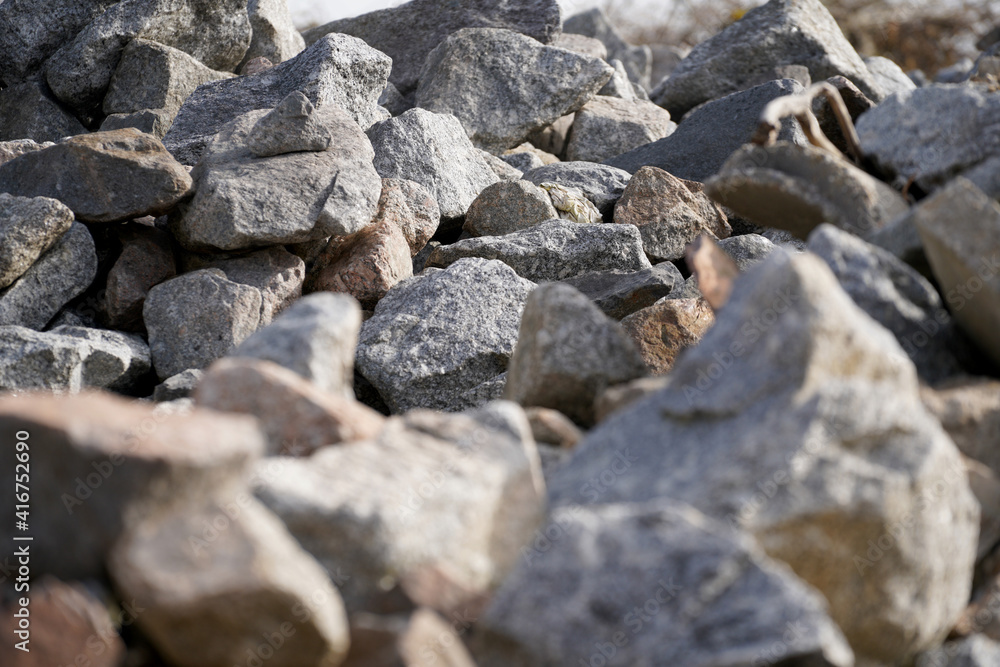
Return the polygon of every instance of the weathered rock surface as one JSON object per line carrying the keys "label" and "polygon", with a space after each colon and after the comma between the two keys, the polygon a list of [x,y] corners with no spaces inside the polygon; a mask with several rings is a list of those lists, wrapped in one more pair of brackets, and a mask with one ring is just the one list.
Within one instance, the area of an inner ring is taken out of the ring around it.
{"label": "weathered rock surface", "polygon": [[151,288],[175,276],[177,271],[170,234],[155,227],[132,223],[124,226],[118,233],[122,246],[122,251],[107,275],[104,302],[109,323],[116,328],[134,330],[142,327],[142,310],[147,295]]}
{"label": "weathered rock surface", "polygon": [[600,162],[671,135],[678,126],[671,121],[669,112],[651,102],[634,99],[619,99],[602,95],[592,99],[577,111],[566,149],[566,160]]}
{"label": "weathered rock surface", "polygon": [[621,196],[630,178],[630,173],[610,166],[588,162],[568,162],[547,165],[525,173],[523,178],[537,185],[548,182],[571,188],[580,188],[586,196],[599,210],[606,222],[611,222],[614,205]]}
{"label": "weathered rock surface", "polygon": [[600,7],[572,15],[566,19],[563,26],[565,32],[587,36],[597,39],[605,45],[608,54],[607,61],[618,60],[622,62],[629,78],[646,88],[650,87],[652,58],[650,47],[643,45],[635,46],[628,44]]}
{"label": "weathered rock surface", "polygon": [[539,286],[528,297],[523,313],[516,346],[510,362],[504,396],[522,405],[551,408],[559,411],[581,424],[589,425],[594,422],[593,404],[596,396],[609,386],[626,382],[644,375],[644,366],[638,352],[619,324],[609,319],[585,296],[569,285],[554,283]]}
{"label": "weathered rock surface", "polygon": [[908,92],[916,89],[916,85],[895,62],[887,58],[878,56],[864,58],[865,64],[875,81],[886,96],[901,92]]}
{"label": "weathered rock surface", "polygon": [[[0,327],[0,388],[7,391],[45,390],[60,393],[77,393],[87,386],[106,387],[119,377],[113,377],[108,382],[108,374],[92,372],[85,377],[85,371],[91,356],[95,356],[95,362],[102,361],[102,354],[86,341],[76,337],[66,336],[53,332],[41,332],[18,326],[5,325]],[[105,383],[90,384],[95,378]],[[148,371],[148,349],[146,359]]]}
{"label": "weathered rock surface", "polygon": [[382,188],[375,220],[386,220],[399,227],[407,241],[412,257],[426,246],[436,231],[440,222],[440,211],[434,198],[426,188],[415,182],[403,179],[384,178],[382,182]]}
{"label": "weathered rock surface", "polygon": [[4,241],[0,248],[0,289],[7,287],[26,272],[44,252],[53,246],[61,236],[68,231],[74,220],[72,211],[55,199],[40,197],[35,198],[17,197],[0,192],[0,237]]}
{"label": "weathered rock surface", "polygon": [[588,199],[586,194],[581,188],[564,186],[553,182],[542,182],[538,186],[547,193],[552,204],[556,210],[559,218],[582,224],[599,224],[603,221],[603,217],[599,209]]}
{"label": "weathered rock surface", "polygon": [[23,83],[9,86],[0,91],[0,141],[8,141],[22,139],[31,139],[39,142],[56,141],[64,137],[87,133],[87,129],[68,111],[57,102],[43,82],[33,80]]}
{"label": "weathered rock surface", "polygon": [[286,0],[248,0],[247,8],[252,30],[252,36],[250,44],[240,66],[244,66],[252,60],[263,57],[276,64],[289,60],[304,50],[305,44],[303,37],[294,27]]}
{"label": "weathered rock surface", "polygon": [[330,35],[321,39],[294,58],[258,73],[203,85],[186,100],[163,141],[169,151],[183,164],[196,165],[207,143],[226,125],[247,112],[263,109],[271,110],[293,91],[300,90],[317,107],[332,103],[341,105],[364,130],[385,116],[377,103],[380,93],[384,89],[391,63],[386,55],[347,35]]}
{"label": "weathered rock surface", "polygon": [[316,108],[301,91],[293,91],[272,110],[258,120],[246,139],[248,147],[256,157],[267,157],[301,151],[326,151],[330,146],[334,137],[332,129],[323,114],[316,114]]}
{"label": "weathered rock surface", "polygon": [[648,372],[655,375],[663,375],[669,372],[682,351],[697,344],[715,321],[713,310],[705,300],[700,298],[682,298],[678,299],[665,299],[631,314],[621,321],[621,325],[638,350]]}
{"label": "weathered rock surface", "polygon": [[85,341],[91,350],[87,351],[80,347],[83,358],[81,380],[84,387],[104,388],[127,392],[152,369],[150,351],[145,341],[141,337],[110,330],[71,326],[58,326],[47,332],[50,334]]}
{"label": "weathered rock surface", "polygon": [[651,266],[643,251],[641,238],[638,229],[624,225],[581,224],[564,220],[550,220],[521,231],[499,236],[487,236],[463,240],[451,245],[438,247],[429,257],[427,267],[446,267],[462,259],[475,257],[491,260],[499,260],[511,267],[522,277],[535,282],[561,280],[590,271],[601,270],[638,271]]}
{"label": "weathered rock surface", "polygon": [[606,46],[598,39],[580,34],[576,34],[567,32],[561,32],[551,43],[550,45],[572,51],[579,54],[608,61],[608,52]]}
{"label": "weathered rock surface", "polygon": [[463,229],[472,236],[500,236],[525,229],[539,223],[559,217],[547,193],[529,181],[523,180],[498,182],[485,188],[469,207]]}
{"label": "weathered rock surface", "polygon": [[619,320],[654,303],[669,294],[675,288],[683,284],[684,278],[673,263],[665,262],[639,271],[589,271],[562,281],[580,291],[593,301],[609,318]]}
{"label": "weathered rock surface", "polygon": [[613,70],[601,60],[543,44],[527,36],[508,30],[484,28],[467,28],[452,34],[429,54],[422,70],[415,98],[416,105],[437,113],[454,115],[459,119],[474,145],[497,155],[524,142],[531,133],[584,106],[610,80]]}
{"label": "weathered rock surface", "polygon": [[525,301],[534,284],[520,277],[508,266],[498,261],[470,258],[457,261],[445,270],[426,271],[421,275],[396,285],[377,305],[373,316],[361,328],[356,361],[359,372],[373,384],[393,413],[418,407],[448,410],[456,397],[505,371],[517,339],[517,331]]}
{"label": "weathered rock surface", "polygon": [[205,372],[198,369],[189,369],[183,372],[168,378],[154,388],[153,400],[159,403],[189,398],[196,388]]}
{"label": "weathered rock surface", "polygon": [[932,388],[924,387],[921,391],[921,398],[926,409],[938,419],[957,447],[964,455],[984,464],[994,471],[1000,474],[1000,452],[995,445],[995,435],[1000,427],[1000,383],[992,379],[970,377],[953,379]]}

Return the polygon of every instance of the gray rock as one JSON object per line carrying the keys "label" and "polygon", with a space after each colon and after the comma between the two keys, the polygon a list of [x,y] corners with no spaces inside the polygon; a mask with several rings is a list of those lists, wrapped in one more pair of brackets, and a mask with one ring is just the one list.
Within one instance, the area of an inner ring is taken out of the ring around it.
{"label": "gray rock", "polygon": [[294,27],[286,0],[248,0],[247,8],[252,30],[252,38],[248,49],[241,63],[240,68],[255,58],[264,57],[274,64],[278,64],[294,57],[304,50],[305,44],[303,37]]}
{"label": "gray rock", "polygon": [[536,406],[558,410],[578,423],[587,426],[594,424],[594,399],[609,386],[626,382],[645,375],[645,364],[631,340],[618,323],[610,319],[584,295],[569,285],[558,283],[539,285],[528,297],[523,314],[517,343],[510,361],[504,397],[527,407]]}
{"label": "gray rock", "polygon": [[620,320],[634,312],[651,305],[684,283],[684,279],[675,265],[667,261],[639,271],[590,271],[561,281],[580,291],[589,298],[610,318]]}
{"label": "gray rock", "polygon": [[689,50],[679,47],[663,44],[651,44],[650,46],[653,59],[652,61],[651,86],[654,86],[665,79],[672,73],[687,54]]}
{"label": "gray rock", "polygon": [[754,234],[747,234],[723,239],[718,242],[719,247],[733,259],[740,271],[745,271],[754,265],[760,263],[779,247],[762,235]]}
{"label": "gray rock", "polygon": [[560,33],[561,15],[557,0],[516,0],[499,4],[491,0],[465,0],[445,5],[436,0],[412,0],[400,6],[368,13],[357,17],[339,20],[303,32],[307,44],[311,44],[329,33],[345,33],[359,38],[392,58],[391,82],[405,95],[416,88],[422,67],[429,53],[449,35],[463,28],[504,28],[522,33],[543,43],[549,43]]}
{"label": "gray rock", "polygon": [[323,114],[317,114],[315,107],[301,91],[293,91],[277,106],[257,121],[246,140],[251,152],[257,157],[268,157],[288,153],[303,151],[326,151],[333,141],[333,133]]}
{"label": "gray rock", "polygon": [[168,378],[154,388],[153,400],[157,402],[167,402],[190,397],[203,376],[204,371],[197,369],[189,369]]}
{"label": "gray rock", "polygon": [[968,80],[975,63],[969,57],[963,57],[953,64],[938,71],[934,78],[934,84],[960,84]]}
{"label": "gray rock", "polygon": [[885,95],[889,96],[895,93],[912,91],[917,87],[914,83],[895,62],[887,58],[878,56],[864,58],[864,63]]}
{"label": "gray rock", "polygon": [[232,352],[231,356],[252,358],[274,362],[299,374],[326,392],[353,399],[354,356],[361,322],[361,311],[356,301],[349,296],[322,292],[309,295],[298,300],[270,324],[257,332]]}
{"label": "gray rock", "polygon": [[908,92],[895,94],[874,109],[863,114],[857,122],[857,129],[863,151],[887,173],[903,182],[913,180],[925,191],[929,192],[947,183],[954,176],[1000,154],[1000,94],[987,92],[975,86],[955,85],[934,85]]}
{"label": "gray rock", "polygon": [[[56,141],[64,137],[86,133],[87,129],[69,112],[63,108],[53,97],[45,84],[39,81],[30,81],[9,86],[0,91],[0,141],[8,141],[22,139],[31,139],[38,142]],[[6,7],[6,2],[0,6]]]}
{"label": "gray rock", "polygon": [[500,159],[508,165],[519,171],[521,175],[516,178],[523,178],[523,174],[534,169],[544,166],[545,164],[536,153],[529,151],[522,151],[524,152],[510,153],[500,156]]}
{"label": "gray rock", "polygon": [[[804,664],[827,667],[854,666],[853,654],[828,612],[824,598],[780,564],[767,557],[753,539],[740,532],[733,532],[687,505],[666,499],[643,504],[615,504],[598,507],[568,506],[553,512],[545,528],[524,551],[524,558],[494,597],[478,624],[472,649],[481,667],[517,664],[527,667],[600,664],[725,667],[735,665]],[[619,454],[611,470],[627,473],[636,462]]]}
{"label": "gray rock", "polygon": [[485,150],[480,150],[480,154],[492,170],[498,179],[505,181],[513,181],[520,180],[523,175],[523,170],[517,168],[511,163],[501,157],[495,156]]}
{"label": "gray rock", "polygon": [[605,165],[587,162],[576,162],[574,163],[554,163],[525,173],[523,178],[537,185],[546,182],[552,182],[563,186],[580,188],[586,196],[598,209],[606,221],[611,221],[615,204],[622,195],[631,175],[623,170]]}
{"label": "gray rock", "polygon": [[57,200],[43,197],[27,198],[0,193],[0,237],[4,241],[0,247],[0,289],[7,287],[26,272],[44,252],[53,246],[61,236],[68,231],[74,220],[73,212]]}
{"label": "gray rock", "polygon": [[448,222],[463,218],[469,206],[482,190],[499,179],[466,135],[460,122],[454,116],[438,114],[422,109],[412,109],[399,116],[377,124],[368,132],[375,154],[374,166],[381,177],[412,180],[425,187],[437,200],[443,221]]}
{"label": "gray rock", "polygon": [[174,156],[184,164],[195,165],[206,145],[223,127],[237,117],[250,111],[262,109],[271,110],[293,91],[300,90],[319,108],[332,102],[343,106],[364,130],[383,117],[376,102],[385,85],[391,63],[387,56],[346,35],[330,35],[318,41],[294,58],[259,73],[205,84],[188,97],[163,141]]}
{"label": "gray rock", "polygon": [[504,372],[463,392],[452,402],[453,411],[464,411],[482,407],[494,400],[502,400],[507,380],[507,373]]}
{"label": "gray rock", "polygon": [[118,330],[142,331],[142,308],[149,289],[177,275],[177,267],[174,255],[174,240],[168,232],[154,226],[133,222],[121,226],[115,233],[121,245],[121,251],[108,272],[106,278],[102,304],[97,307],[110,326]]}
{"label": "gray rock", "polygon": [[557,219],[538,224],[524,230],[500,236],[487,236],[463,240],[448,246],[439,246],[427,261],[427,267],[447,267],[462,259],[474,257],[500,261],[509,266],[523,278],[536,282],[562,280],[590,271],[601,270],[638,271],[651,266],[643,251],[640,233],[635,227],[623,225],[585,224]]}
{"label": "gray rock", "polygon": [[98,264],[94,241],[87,228],[83,224],[74,222],[66,232],[23,274],[13,283],[0,292],[0,325],[16,325],[38,330],[42,329],[59,311],[67,303],[84,292],[94,280],[97,274]]}
{"label": "gray rock", "polygon": [[33,140],[29,139],[19,139],[21,140],[0,141],[0,164],[6,163],[23,154],[40,150],[52,146],[53,142],[47,142],[37,143]]}
{"label": "gray rock", "polygon": [[652,52],[647,45],[635,46],[628,44],[601,8],[595,8],[587,11],[578,13],[566,19],[563,26],[564,32],[579,34],[598,39],[605,45],[608,53],[608,60],[618,60],[622,62],[630,79],[647,88],[650,84],[652,61]]}
{"label": "gray rock", "polygon": [[528,141],[538,149],[546,152],[557,157],[563,155],[568,134],[575,118],[575,114],[568,114],[558,120],[548,127],[532,134]]}
{"label": "gray rock", "polygon": [[566,114],[577,111],[593,97],[609,80],[613,71],[604,61],[542,44],[527,36],[508,30],[481,28],[467,28],[452,34],[427,56],[416,93],[416,105],[437,113],[454,115],[459,119],[474,145],[497,154],[523,143],[532,132],[542,129]]}
{"label": "gray rock", "polygon": [[469,207],[463,229],[472,236],[498,236],[522,230],[542,222],[556,218],[558,214],[546,192],[529,181],[518,180],[516,181],[502,181],[485,188]]}
{"label": "gray rock", "polygon": [[188,193],[193,181],[187,171],[167,153],[160,140],[132,129],[126,129],[70,137],[52,146],[25,154],[0,166],[0,191],[22,196],[55,198],[69,207],[79,220],[87,222],[117,222],[149,215],[156,216],[168,211]]}
{"label": "gray rock", "polygon": [[[637,87],[629,80],[628,75],[623,64],[620,60],[616,59],[609,63],[615,71],[611,78],[598,92],[598,96],[602,96],[632,101],[640,99],[637,95]],[[662,107],[657,107],[668,114]],[[648,94],[645,99],[648,101]],[[639,86],[638,90],[643,90]]]}
{"label": "gray rock", "polygon": [[228,124],[206,148],[200,162],[191,173],[194,182],[195,196],[178,207],[170,216],[171,229],[181,244],[192,250],[237,250],[268,245],[299,243],[354,233],[372,222],[381,191],[381,180],[372,165],[373,154],[370,142],[347,112],[337,104],[330,103],[313,112],[316,119],[335,139],[336,150],[289,153],[261,159],[256,157],[247,145],[268,112],[260,110],[247,113]]}
{"label": "gray rock", "polygon": [[988,158],[975,167],[964,172],[963,176],[972,182],[985,193],[997,200],[1000,201],[1000,153]]}
{"label": "gray rock", "polygon": [[36,331],[20,326],[0,325],[0,389],[13,392],[39,390],[74,393],[78,392],[84,387],[83,376],[84,363],[92,348],[87,343],[77,339]]}
{"label": "gray rock", "polygon": [[[796,81],[785,79],[769,82],[710,102],[691,112],[671,135],[613,158],[605,160],[606,164],[634,173],[643,166],[655,166],[685,180],[704,181],[716,173],[734,152],[750,140],[757,127],[761,113],[769,102],[779,97],[803,92],[804,88]],[[799,126],[795,121],[785,120],[778,139],[805,146],[808,142]]]}
{"label": "gray rock", "polygon": [[160,284],[150,290],[143,307],[143,318],[148,332],[153,364],[159,378],[163,380],[191,368],[202,369],[228,353],[252,334],[258,327],[262,300],[260,292],[257,288],[230,281],[218,269],[205,269],[182,275]]}
{"label": "gray rock", "polygon": [[251,30],[244,0],[124,0],[109,8],[51,56],[46,65],[46,80],[57,97],[80,114],[90,114],[99,109],[124,49],[129,42],[138,38],[154,41],[183,51],[213,70],[233,71],[242,59],[250,42]]}
{"label": "gray rock", "polygon": [[[941,641],[968,600],[977,543],[979,513],[957,451],[938,423],[921,405],[916,370],[893,336],[854,305],[820,258],[807,254],[792,256],[777,252],[742,276],[702,343],[686,351],[673,367],[666,388],[612,415],[587,435],[549,484],[552,506],[671,498],[687,503],[712,517],[753,533],[769,556],[783,561],[828,598],[833,620],[840,626],[860,661],[888,663],[905,660]],[[632,462],[631,468],[612,467],[618,456]]]}
{"label": "gray rock", "polygon": [[500,262],[474,258],[459,261],[445,270],[427,270],[423,274],[396,284],[377,305],[373,316],[361,328],[356,359],[358,370],[378,391],[390,409],[397,413],[418,407],[450,411],[454,401],[465,392],[505,371],[516,342],[518,325],[526,298],[535,285],[519,277],[511,268]]}
{"label": "gray rock", "polygon": [[915,667],[987,667],[1000,663],[1000,645],[993,639],[983,634],[974,634],[967,637],[949,642],[938,648],[933,649],[918,656],[915,662]]}
{"label": "gray rock", "polygon": [[714,37],[699,44],[653,92],[650,99],[669,110],[675,118],[680,118],[699,104],[744,90],[758,83],[761,73],[788,65],[800,65],[808,68],[812,80],[820,81],[839,74],[851,80],[872,100],[881,101],[885,96],[876,79],[845,37],[834,19],[820,0],[772,0],[766,4],[753,10]]}
{"label": "gray rock", "polygon": [[413,107],[412,101],[404,97],[392,83],[388,83],[378,99],[378,104],[387,110],[393,116],[399,115],[407,111]]}
{"label": "gray rock", "polygon": [[598,39],[579,34],[564,32],[556,37],[550,45],[572,51],[579,54],[608,61],[608,54],[606,46]]}
{"label": "gray rock", "polygon": [[163,109],[146,109],[137,112],[112,114],[106,117],[100,127],[100,131],[106,132],[128,128],[133,128],[162,140],[168,131],[175,115]]}
{"label": "gray rock", "polygon": [[[495,589],[518,560],[522,544],[529,540],[544,518],[544,491],[537,451],[523,410],[508,402],[497,402],[472,412],[450,415],[419,410],[389,420],[378,438],[341,447],[324,447],[307,460],[281,459],[277,474],[262,477],[256,493],[286,524],[294,536],[337,578],[349,612],[384,610],[399,605],[400,587],[418,604],[450,612],[447,598],[460,607]],[[450,520],[440,521],[443,512]]]}
{"label": "gray rock", "polygon": [[925,277],[930,279],[934,276],[926,257],[920,235],[914,221],[920,206],[912,207],[907,214],[898,217],[886,225],[871,232],[863,237],[865,241],[889,252],[899,259],[912,267]]}
{"label": "gray rock", "polygon": [[50,330],[49,334],[84,340],[92,350],[83,357],[81,378],[83,386],[109,389],[128,392],[152,369],[150,349],[143,339],[137,336],[110,330],[71,326],[60,326]]}
{"label": "gray rock", "polygon": [[620,155],[645,144],[665,138],[674,132],[677,127],[670,119],[669,112],[648,101],[620,99],[598,96],[577,111],[566,149],[566,159],[572,161],[579,160],[597,162]]}
{"label": "gray rock", "polygon": [[860,308],[895,335],[900,345],[913,362],[921,379],[931,385],[961,371],[952,350],[955,340],[955,330],[950,316],[944,308],[937,290],[918,273],[891,254],[831,225],[820,225],[809,237],[808,249],[822,258],[831,269],[843,288]]}

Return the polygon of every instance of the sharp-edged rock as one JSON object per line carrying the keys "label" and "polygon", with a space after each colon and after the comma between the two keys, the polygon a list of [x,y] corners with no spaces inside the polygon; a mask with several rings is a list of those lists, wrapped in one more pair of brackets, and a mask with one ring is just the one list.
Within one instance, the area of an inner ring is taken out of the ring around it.
{"label": "sharp-edged rock", "polygon": [[648,101],[621,99],[601,95],[592,99],[577,111],[566,149],[566,159],[570,161],[581,161],[600,162],[666,137],[673,133],[678,126],[671,121],[669,112]]}
{"label": "sharp-edged rock", "polygon": [[27,198],[0,193],[0,238],[4,239],[0,251],[0,289],[7,287],[26,272],[44,252],[50,248],[68,231],[74,220],[73,212],[57,200],[43,197]]}

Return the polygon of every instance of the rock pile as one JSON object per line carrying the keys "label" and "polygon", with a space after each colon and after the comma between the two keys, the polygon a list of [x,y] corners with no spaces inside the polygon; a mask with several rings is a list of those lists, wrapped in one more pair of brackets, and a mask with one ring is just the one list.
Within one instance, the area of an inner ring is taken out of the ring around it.
{"label": "rock pile", "polygon": [[[888,59],[860,57],[819,0],[771,0],[681,57],[676,45],[630,45],[600,9],[564,17],[557,0],[419,0],[298,33],[283,0],[0,0],[0,433],[5,545],[30,544],[30,566],[0,554],[0,666],[191,667],[766,665],[856,667],[996,665],[1000,642],[995,603],[1000,589],[1000,342],[1000,99],[991,49],[959,83],[918,86]],[[15,612],[30,609],[29,633]]]}

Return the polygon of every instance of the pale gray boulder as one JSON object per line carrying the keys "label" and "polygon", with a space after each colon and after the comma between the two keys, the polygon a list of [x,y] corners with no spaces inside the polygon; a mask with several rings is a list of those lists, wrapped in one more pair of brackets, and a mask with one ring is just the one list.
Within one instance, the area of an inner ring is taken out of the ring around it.
{"label": "pale gray boulder", "polygon": [[501,181],[485,188],[469,207],[463,229],[472,236],[498,236],[522,230],[542,222],[559,217],[558,213],[553,206],[548,193],[525,179],[524,180]]}
{"label": "pale gray boulder", "polygon": [[127,392],[152,369],[150,350],[145,341],[139,336],[111,330],[72,326],[58,326],[48,331],[49,334],[85,341],[91,349],[83,358],[81,380],[84,387],[102,388]]}
{"label": "pale gray boulder", "polygon": [[670,135],[678,128],[666,110],[648,101],[621,99],[601,95],[594,98],[577,111],[566,149],[566,159],[570,161],[581,161],[600,162]]}
{"label": "pale gray boulder", "polygon": [[247,63],[255,58],[264,57],[275,65],[293,58],[305,49],[305,42],[301,34],[294,26],[286,0],[248,0],[247,9],[252,30],[251,42],[239,67],[243,67]]}
{"label": "pale gray boulder", "polygon": [[74,220],[73,211],[57,200],[43,197],[29,198],[0,193],[0,275],[0,289],[7,287],[28,270],[42,254],[54,245],[60,237],[68,231]]}
{"label": "pale gray boulder", "polygon": [[629,45],[601,8],[594,8],[569,17],[564,21],[563,30],[567,33],[578,34],[597,39],[605,45],[608,54],[607,61],[619,60],[623,65],[629,79],[647,88],[651,85],[652,51],[648,45]]}
{"label": "pale gray boulder", "polygon": [[326,122],[325,114],[317,114],[315,107],[301,91],[293,91],[279,105],[258,120],[246,139],[248,147],[256,157],[267,157],[288,153],[304,151],[323,151],[329,148],[333,140],[333,128]]}

